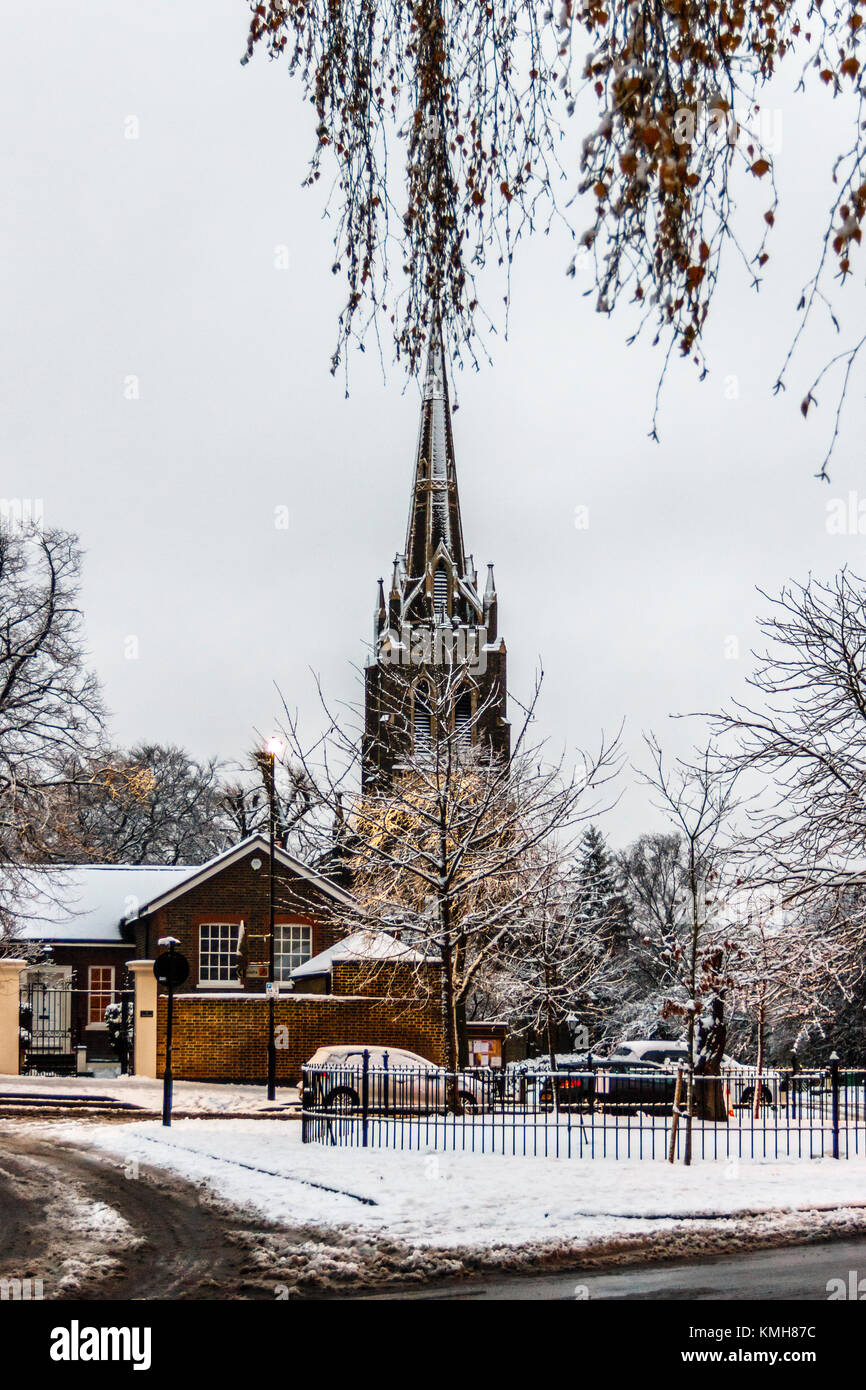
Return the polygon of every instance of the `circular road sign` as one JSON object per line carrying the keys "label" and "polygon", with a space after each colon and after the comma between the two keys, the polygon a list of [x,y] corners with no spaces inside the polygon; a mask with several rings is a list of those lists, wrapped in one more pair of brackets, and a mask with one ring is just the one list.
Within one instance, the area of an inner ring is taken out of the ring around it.
{"label": "circular road sign", "polygon": [[176,952],[163,952],[154,962],[153,971],[157,980],[167,986],[170,984],[173,989],[182,985],[188,978],[190,971],[189,962],[185,956]]}

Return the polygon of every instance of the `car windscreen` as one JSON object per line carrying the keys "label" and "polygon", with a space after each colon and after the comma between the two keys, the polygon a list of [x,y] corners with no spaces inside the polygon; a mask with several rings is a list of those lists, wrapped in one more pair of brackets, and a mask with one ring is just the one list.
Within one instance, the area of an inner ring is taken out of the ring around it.
{"label": "car windscreen", "polygon": [[418,1070],[436,1070],[435,1065],[427,1060],[415,1054],[404,1052],[394,1051],[389,1054],[389,1065],[395,1068],[410,1068]]}

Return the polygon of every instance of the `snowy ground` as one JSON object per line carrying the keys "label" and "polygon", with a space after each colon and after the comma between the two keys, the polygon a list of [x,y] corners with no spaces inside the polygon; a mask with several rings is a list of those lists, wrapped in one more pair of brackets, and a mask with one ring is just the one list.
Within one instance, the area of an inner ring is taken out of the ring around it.
{"label": "snowy ground", "polygon": [[315,1267],[325,1262],[338,1283],[367,1283],[386,1276],[392,1280],[501,1268],[516,1269],[579,1260],[582,1265],[726,1250],[866,1233],[866,1164],[863,1160],[703,1163],[688,1169],[657,1162],[494,1157],[477,1155],[333,1149],[301,1144],[300,1126],[280,1121],[183,1120],[168,1130],[151,1121],[119,1126],[67,1125],[60,1132],[117,1157],[119,1164],[158,1165],[202,1185],[210,1194],[278,1224],[310,1232],[310,1242],[292,1263],[300,1287],[317,1287]]}
{"label": "snowy ground", "polygon": [[[29,1095],[60,1095],[84,1099],[88,1096],[112,1097],[157,1112],[162,1110],[163,1081],[143,1077],[89,1078],[82,1077],[26,1076],[0,1074],[0,1094],[12,1096],[17,1092]],[[273,1106],[274,1102],[268,1102],[264,1085],[211,1084],[175,1080],[173,1084],[173,1102],[177,1110],[206,1113],[251,1113]],[[277,1091],[277,1104],[296,1103],[297,1088],[281,1086]]]}

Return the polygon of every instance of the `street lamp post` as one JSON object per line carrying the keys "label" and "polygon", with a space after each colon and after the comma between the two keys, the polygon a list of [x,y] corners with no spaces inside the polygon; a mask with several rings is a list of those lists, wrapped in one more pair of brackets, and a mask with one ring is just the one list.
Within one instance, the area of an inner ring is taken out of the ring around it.
{"label": "street lamp post", "polygon": [[277,990],[275,958],[274,883],[274,853],[276,802],[275,779],[275,759],[282,752],[283,744],[278,738],[270,738],[266,744],[269,842],[268,906],[269,916],[269,929],[268,982],[267,986],[268,1002],[267,1096],[269,1100],[276,1100],[276,1050],[275,1027],[275,1001]]}
{"label": "street lamp post", "polygon": [[165,1047],[165,1063],[163,1083],[163,1103],[162,1124],[170,1127],[173,1095],[173,1076],[172,1055],[173,1033],[173,1010],[174,988],[176,983],[175,966],[175,948],[179,943],[177,938],[170,936],[159,940],[159,946],[168,948],[167,973],[165,979],[168,994],[167,1001]]}

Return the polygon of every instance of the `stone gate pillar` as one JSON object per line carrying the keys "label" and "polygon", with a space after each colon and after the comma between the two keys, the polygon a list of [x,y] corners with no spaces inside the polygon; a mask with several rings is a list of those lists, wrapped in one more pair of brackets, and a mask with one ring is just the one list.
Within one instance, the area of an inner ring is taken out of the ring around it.
{"label": "stone gate pillar", "polygon": [[153,971],[153,959],[130,961],[127,967],[134,977],[134,1037],[133,1070],[135,1075],[153,1078],[157,1078],[157,1001],[158,987]]}
{"label": "stone gate pillar", "polygon": [[22,958],[8,957],[0,959],[0,1074],[18,1075],[20,1057],[19,1024],[20,974],[27,966],[28,962]]}

